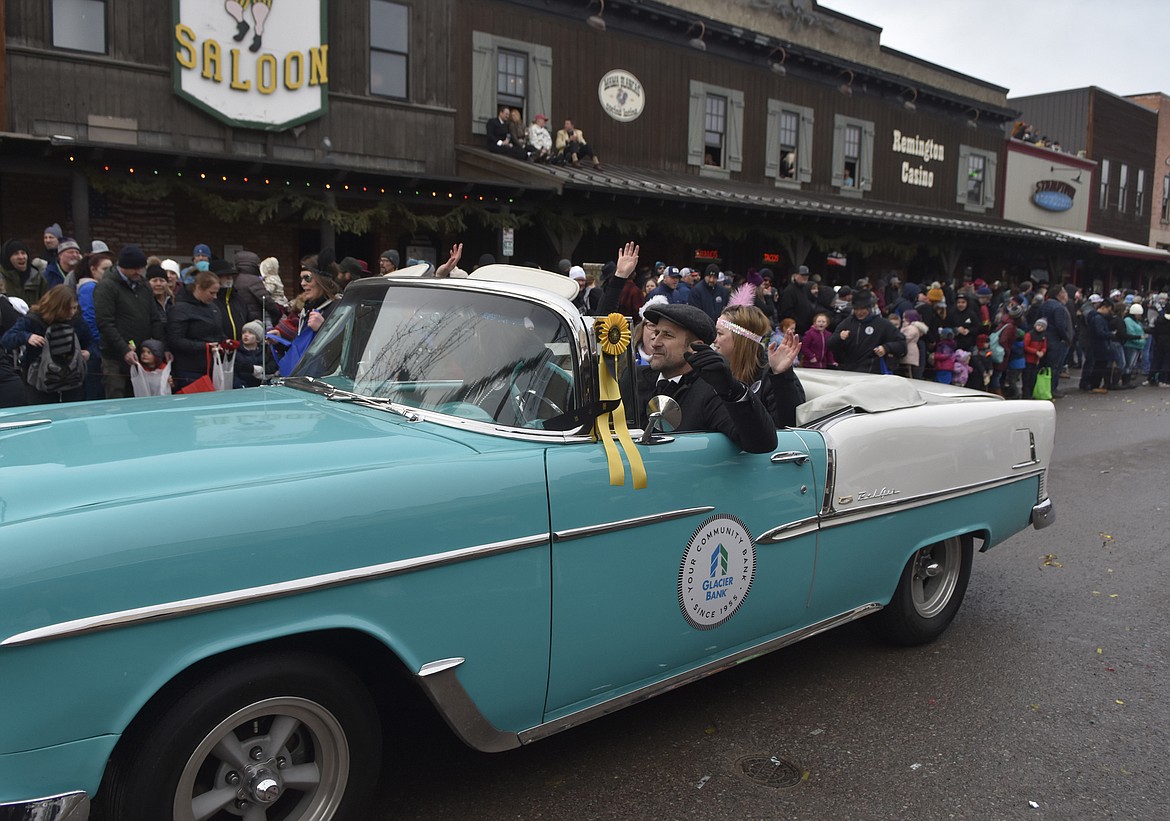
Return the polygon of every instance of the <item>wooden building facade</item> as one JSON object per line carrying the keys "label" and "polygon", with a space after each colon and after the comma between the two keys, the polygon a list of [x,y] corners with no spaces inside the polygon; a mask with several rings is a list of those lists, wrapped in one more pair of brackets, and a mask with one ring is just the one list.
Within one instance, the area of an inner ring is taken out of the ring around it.
{"label": "wooden building facade", "polygon": [[[94,3],[96,18],[75,20],[76,3],[11,0],[4,7],[5,52],[0,82],[0,233],[37,245],[43,226],[56,221],[81,241],[138,242],[150,251],[182,260],[199,241],[221,254],[242,246],[291,261],[324,245],[372,261],[383,248],[434,260],[454,241],[466,241],[465,254],[506,251],[500,229],[514,230],[513,260],[551,265],[560,257],[604,261],[626,237],[682,265],[712,258],[738,270],[754,265],[826,267],[831,253],[840,279],[895,270],[915,276],[946,276],[965,266],[993,279],[1084,248],[1084,243],[1003,220],[1004,125],[1015,117],[1004,90],[880,46],[880,30],[809,2],[774,3],[618,0],[588,7],[577,0],[365,0],[349,3],[285,0],[273,6],[262,46],[252,29],[233,38],[237,23],[217,4],[172,0],[168,14],[145,0]],[[584,131],[603,163],[600,171],[526,164],[489,152],[483,128],[501,103],[549,118],[553,133],[568,116]],[[285,93],[299,101],[317,84],[321,109],[263,120]],[[638,111],[615,115],[601,91],[607,76],[637,97]],[[300,52],[290,45],[307,25],[313,38]]]}

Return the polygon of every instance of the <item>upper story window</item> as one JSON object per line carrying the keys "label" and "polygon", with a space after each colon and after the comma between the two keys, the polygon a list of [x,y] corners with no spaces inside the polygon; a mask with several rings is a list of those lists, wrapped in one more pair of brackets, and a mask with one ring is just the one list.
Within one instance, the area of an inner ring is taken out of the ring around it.
{"label": "upper story window", "polygon": [[776,180],[777,185],[796,187],[811,180],[813,168],[811,164],[814,120],[813,109],[794,105],[769,98],[767,120],[765,173]]}
{"label": "upper story window", "polygon": [[729,178],[730,172],[742,170],[742,143],[744,96],[742,91],[718,87],[691,80],[688,131],[688,165],[699,167],[701,175]]}
{"label": "upper story window", "polygon": [[726,138],[727,110],[727,98],[716,95],[708,95],[705,100],[704,153],[704,166],[724,167],[724,142]]}
{"label": "upper story window", "polygon": [[1170,223],[1170,175],[1165,175],[1163,179],[1162,195],[1160,217],[1160,223],[1165,224]]}
{"label": "upper story window", "polygon": [[1139,217],[1143,216],[1144,208],[1144,201],[1146,178],[1145,169],[1138,169],[1137,173],[1135,211],[1135,215]]}
{"label": "upper story window", "polygon": [[1118,213],[1125,213],[1127,204],[1127,196],[1129,169],[1127,164],[1121,163],[1119,169],[1118,206]]}
{"label": "upper story window", "polygon": [[500,48],[497,52],[497,80],[496,87],[498,104],[505,104],[523,109],[526,98],[528,67],[528,55],[523,53]]}
{"label": "upper story window", "polygon": [[102,54],[107,53],[106,30],[106,0],[52,0],[52,26],[53,46],[60,48]]}
{"label": "upper story window", "polygon": [[969,211],[984,212],[995,205],[995,184],[997,161],[997,155],[993,152],[979,149],[960,144],[959,153],[959,167],[956,202]]}
{"label": "upper story window", "polygon": [[874,127],[872,122],[835,115],[834,134],[832,184],[843,192],[871,190],[873,172]]}
{"label": "upper story window", "polygon": [[1103,211],[1108,207],[1109,201],[1110,167],[1110,161],[1107,159],[1102,159],[1100,165],[1100,180],[1098,208]]}
{"label": "upper story window", "polygon": [[[500,106],[519,109],[528,121],[538,113],[559,118],[553,111],[552,98],[552,51],[550,47],[521,41],[473,30],[472,81],[471,87],[472,117],[471,130],[476,134],[486,134],[486,123],[497,116]],[[576,112],[563,112],[565,117],[573,118]]]}
{"label": "upper story window", "polygon": [[405,5],[384,0],[370,0],[370,92],[373,95],[407,100],[409,94],[408,82],[410,9]]}

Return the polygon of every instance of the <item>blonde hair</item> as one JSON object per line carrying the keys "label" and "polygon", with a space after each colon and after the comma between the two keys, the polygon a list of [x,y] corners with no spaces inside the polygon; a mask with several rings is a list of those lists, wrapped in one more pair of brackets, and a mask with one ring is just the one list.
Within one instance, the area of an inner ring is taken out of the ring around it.
{"label": "blonde hair", "polygon": [[[731,351],[721,351],[728,360],[735,378],[749,386],[757,380],[761,368],[766,360],[766,349],[762,344],[753,342],[739,334],[732,334],[733,343]],[[771,330],[771,323],[761,309],[753,306],[733,306],[723,310],[722,318],[762,338],[767,336]]]}

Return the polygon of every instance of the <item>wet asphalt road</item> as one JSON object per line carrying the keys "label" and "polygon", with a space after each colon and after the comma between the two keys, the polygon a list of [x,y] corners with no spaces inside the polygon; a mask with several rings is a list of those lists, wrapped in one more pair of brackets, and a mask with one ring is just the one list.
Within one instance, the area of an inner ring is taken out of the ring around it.
{"label": "wet asphalt road", "polygon": [[[1170,390],[1145,388],[1096,397],[1075,390],[1059,401],[1056,455],[1049,483],[1058,521],[1045,531],[1027,531],[975,559],[971,582],[959,617],[941,639],[925,648],[903,649],[883,645],[858,622],[517,751],[487,756],[466,749],[439,723],[417,717],[401,725],[374,817],[392,819],[1170,819],[1170,628],[1169,482]],[[762,775],[778,780],[790,772],[769,763],[772,757],[795,764],[795,787],[765,786],[747,779],[738,764],[749,755],[763,759]]]}

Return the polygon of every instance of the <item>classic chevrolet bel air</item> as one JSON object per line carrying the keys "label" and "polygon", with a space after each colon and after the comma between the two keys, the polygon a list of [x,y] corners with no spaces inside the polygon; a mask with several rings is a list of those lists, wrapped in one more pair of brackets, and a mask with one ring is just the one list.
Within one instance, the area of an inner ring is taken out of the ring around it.
{"label": "classic chevrolet bel air", "polygon": [[354,282],[292,376],[273,386],[229,392],[26,408],[0,416],[0,819],[109,819],[358,819],[381,773],[381,718],[400,704],[401,687],[419,688],[460,738],[478,750],[504,752],[863,616],[886,639],[913,646],[935,639],[956,616],[977,551],[1054,520],[1045,480],[1055,435],[1053,407],[900,378],[801,371],[807,399],[771,454],[743,454],[721,433],[671,431],[673,400],[654,399],[652,421],[638,430],[631,353],[620,333],[603,337],[567,301],[577,286],[563,277],[495,265],[464,279],[378,278]]}

